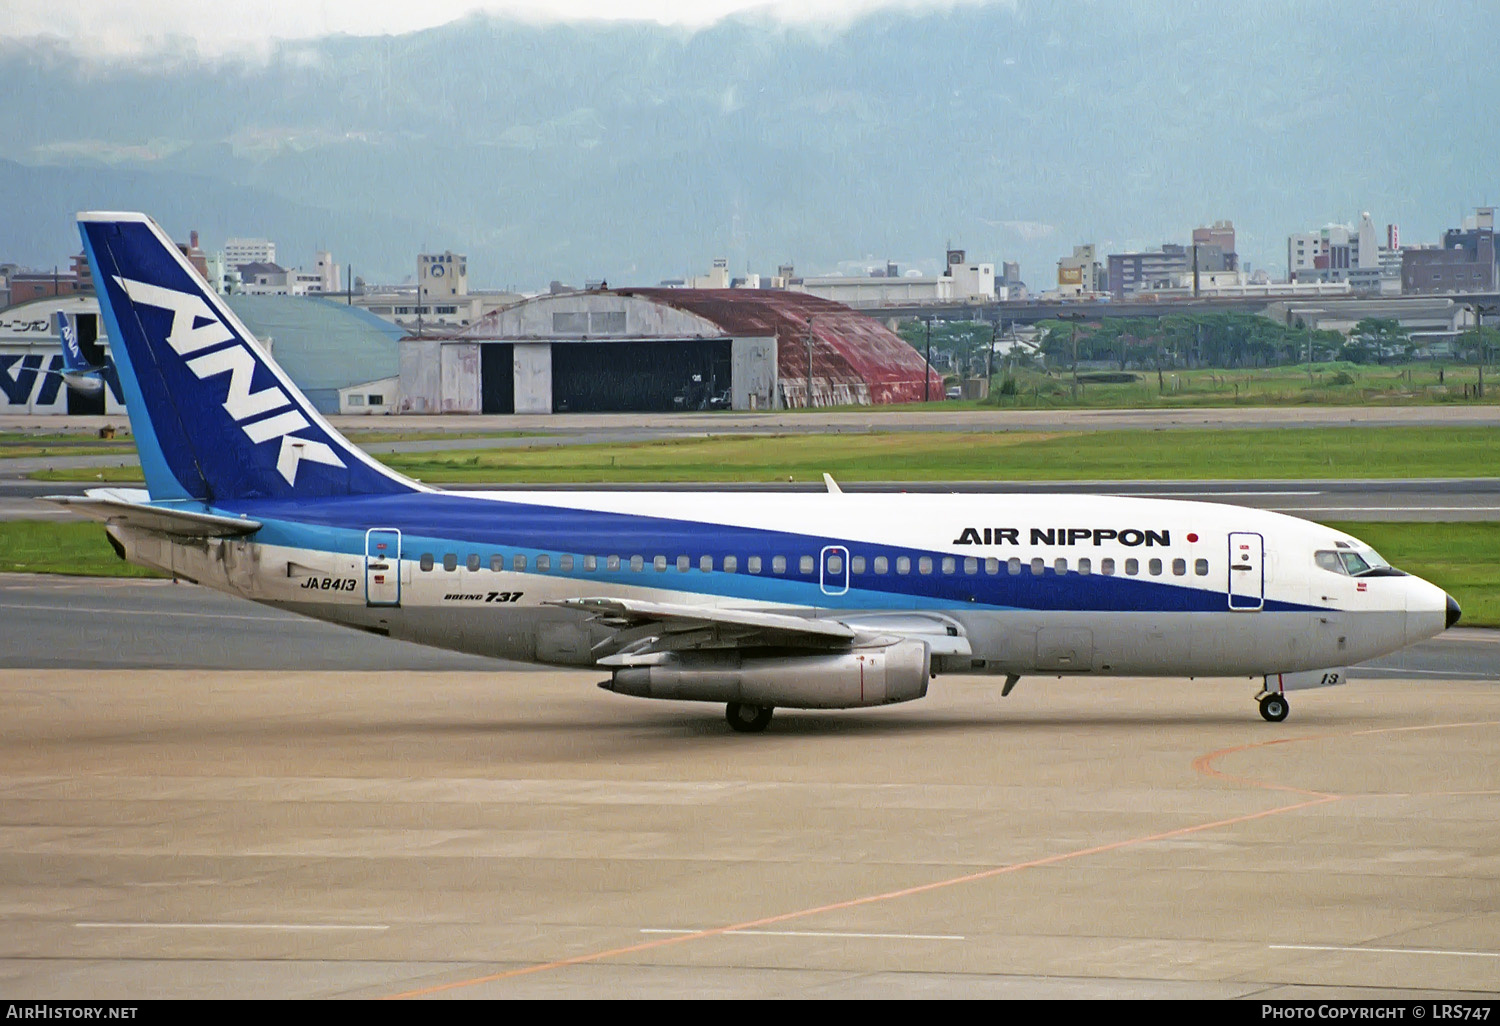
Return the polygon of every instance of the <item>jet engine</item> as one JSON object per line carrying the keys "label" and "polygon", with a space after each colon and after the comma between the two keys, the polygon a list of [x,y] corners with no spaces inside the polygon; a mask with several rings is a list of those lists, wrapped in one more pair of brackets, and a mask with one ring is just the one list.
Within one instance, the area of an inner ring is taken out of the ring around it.
{"label": "jet engine", "polygon": [[628,666],[613,670],[612,678],[598,686],[616,693],[646,698],[734,703],[765,707],[837,709],[874,706],[913,700],[925,696],[931,672],[931,654],[924,642],[907,640],[881,647],[861,648],[839,653],[774,656],[745,655],[736,651],[666,653],[650,664]]}

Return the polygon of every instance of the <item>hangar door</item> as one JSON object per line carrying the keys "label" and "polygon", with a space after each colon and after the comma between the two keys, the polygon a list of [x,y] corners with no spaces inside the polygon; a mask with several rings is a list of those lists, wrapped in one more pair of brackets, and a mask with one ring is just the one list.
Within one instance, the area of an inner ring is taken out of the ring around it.
{"label": "hangar door", "polygon": [[666,341],[554,342],[552,346],[553,409],[557,412],[660,412],[728,408],[731,385],[731,343],[730,339]]}
{"label": "hangar door", "polygon": [[515,412],[514,387],[513,345],[506,343],[487,343],[480,344],[481,376],[481,412],[488,414],[494,413],[507,414]]}

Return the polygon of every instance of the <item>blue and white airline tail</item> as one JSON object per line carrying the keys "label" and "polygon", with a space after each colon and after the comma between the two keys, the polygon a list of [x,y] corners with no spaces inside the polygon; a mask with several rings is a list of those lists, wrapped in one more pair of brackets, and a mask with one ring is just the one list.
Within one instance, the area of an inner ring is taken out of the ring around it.
{"label": "blue and white airline tail", "polygon": [[347,442],[313,407],[153,220],[139,213],[91,212],[79,214],[80,231],[102,300],[101,305],[151,499],[190,499],[212,505],[234,499],[286,499],[385,494],[420,490],[420,486],[379,465]]}
{"label": "blue and white airline tail", "polygon": [[64,312],[59,311],[56,315],[57,328],[61,342],[63,369],[66,374],[79,375],[96,374],[103,370],[103,364],[94,364],[85,357],[79,342],[76,326],[70,317]]}

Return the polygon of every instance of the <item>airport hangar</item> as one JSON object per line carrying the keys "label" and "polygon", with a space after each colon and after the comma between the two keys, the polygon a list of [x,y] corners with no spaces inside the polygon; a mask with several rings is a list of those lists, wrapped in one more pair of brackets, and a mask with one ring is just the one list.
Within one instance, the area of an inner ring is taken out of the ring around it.
{"label": "airport hangar", "polygon": [[457,333],[411,335],[401,341],[399,413],[643,412],[704,409],[765,410],[789,407],[886,404],[944,398],[943,381],[908,344],[882,324],[839,303],[802,293],[743,289],[605,288],[539,296],[490,314]]}

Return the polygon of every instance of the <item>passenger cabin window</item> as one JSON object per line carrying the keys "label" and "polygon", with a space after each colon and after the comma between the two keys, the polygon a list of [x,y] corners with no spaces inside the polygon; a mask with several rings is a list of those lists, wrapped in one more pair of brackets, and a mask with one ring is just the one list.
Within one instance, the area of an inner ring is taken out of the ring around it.
{"label": "passenger cabin window", "polygon": [[965,557],[964,562],[964,573],[968,575],[973,575],[978,573],[978,559],[975,557]]}
{"label": "passenger cabin window", "polygon": [[639,572],[643,570],[644,566],[644,557],[638,554],[630,556],[629,565],[629,569],[633,572]]}
{"label": "passenger cabin window", "polygon": [[1125,573],[1129,576],[1136,576],[1139,572],[1139,561],[1135,558],[1127,558],[1125,562]]}
{"label": "passenger cabin window", "polygon": [[876,556],[873,561],[873,569],[875,574],[882,575],[889,573],[889,561],[887,556]]}
{"label": "passenger cabin window", "polygon": [[786,570],[786,557],[781,555],[772,556],[772,572],[778,574],[784,574]]}
{"label": "passenger cabin window", "polygon": [[1021,571],[1022,563],[1019,557],[1010,557],[1007,561],[1007,572],[1011,575],[1019,575]]}
{"label": "passenger cabin window", "polygon": [[1100,573],[1107,576],[1111,576],[1115,574],[1115,559],[1106,557],[1101,560],[1100,569]]}
{"label": "passenger cabin window", "polygon": [[1186,560],[1183,558],[1175,558],[1172,563],[1172,572],[1174,576],[1184,576],[1187,571]]}
{"label": "passenger cabin window", "polygon": [[[810,555],[805,555],[800,557],[799,562],[799,570],[801,574],[806,575],[812,574],[814,569],[814,558]],[[842,565],[840,561],[840,570],[834,570],[830,559],[830,572],[837,573],[841,571]]]}
{"label": "passenger cabin window", "polygon": [[475,553],[471,553],[467,558],[466,563],[466,568],[472,572],[476,572],[480,570],[481,562],[481,558],[479,554]]}
{"label": "passenger cabin window", "polygon": [[1037,576],[1042,576],[1045,572],[1045,562],[1043,558],[1039,557],[1034,557],[1031,561],[1030,567],[1032,575]]}
{"label": "passenger cabin window", "polygon": [[621,567],[621,557],[618,555],[610,555],[606,557],[606,569],[610,571],[618,571]]}
{"label": "passenger cabin window", "polygon": [[429,552],[420,554],[419,564],[421,571],[429,571],[433,570],[434,564],[434,555]]}
{"label": "passenger cabin window", "polygon": [[1077,571],[1080,575],[1089,575],[1092,571],[1091,560],[1086,557],[1079,559]]}
{"label": "passenger cabin window", "polygon": [[853,574],[859,575],[865,573],[867,564],[866,557],[862,556],[852,556],[850,562],[850,567]]}
{"label": "passenger cabin window", "polygon": [[713,557],[710,555],[702,555],[699,561],[699,569],[703,572],[713,572]]}
{"label": "passenger cabin window", "polygon": [[493,572],[500,572],[504,570],[504,556],[497,554],[491,556],[489,563],[490,570]]}
{"label": "passenger cabin window", "polygon": [[550,556],[545,554],[536,556],[535,567],[538,572],[546,572],[550,570]]}
{"label": "passenger cabin window", "polygon": [[454,553],[446,553],[443,558],[443,566],[445,571],[454,571],[457,567],[457,555]]}
{"label": "passenger cabin window", "polygon": [[653,569],[659,572],[665,571],[667,567],[667,558],[663,555],[658,555],[653,558]]}
{"label": "passenger cabin window", "polygon": [[678,572],[686,572],[690,570],[691,566],[690,556],[682,555],[678,555],[676,562],[676,568]]}
{"label": "passenger cabin window", "polygon": [[1066,558],[1057,558],[1054,563],[1054,569],[1057,574],[1061,575],[1068,573],[1068,562]]}
{"label": "passenger cabin window", "polygon": [[565,554],[560,556],[559,567],[562,572],[570,572],[574,570],[574,556],[570,554]]}
{"label": "passenger cabin window", "polygon": [[585,555],[583,558],[583,567],[586,572],[596,572],[598,564],[597,556],[593,555]]}
{"label": "passenger cabin window", "polygon": [[527,557],[522,554],[514,554],[512,558],[512,570],[516,572],[524,572],[527,568]]}
{"label": "passenger cabin window", "polygon": [[985,560],[985,572],[989,575],[998,575],[1000,568],[1000,559],[991,557]]}
{"label": "passenger cabin window", "polygon": [[911,567],[911,562],[910,557],[902,556],[896,558],[896,573],[899,575],[905,575],[910,573]]}
{"label": "passenger cabin window", "polygon": [[1209,564],[1207,559],[1201,558],[1195,559],[1195,575],[1200,576],[1207,576],[1209,573]]}
{"label": "passenger cabin window", "polygon": [[923,575],[930,575],[933,570],[933,562],[931,557],[923,556],[925,557],[919,557],[918,566],[919,573]]}
{"label": "passenger cabin window", "polygon": [[734,573],[738,571],[738,557],[733,555],[727,555],[723,561],[723,570],[727,573]]}
{"label": "passenger cabin window", "polygon": [[829,573],[833,575],[843,574],[844,564],[843,558],[837,554],[830,554],[827,561],[827,568]]}
{"label": "passenger cabin window", "polygon": [[1153,558],[1148,562],[1150,576],[1161,576],[1163,569],[1163,564],[1161,559],[1157,558]]}
{"label": "passenger cabin window", "polygon": [[943,557],[941,563],[941,572],[946,575],[955,573],[957,568],[956,559],[953,557]]}
{"label": "passenger cabin window", "polygon": [[760,574],[762,571],[762,557],[758,556],[749,556],[747,562],[747,571],[752,574]]}

